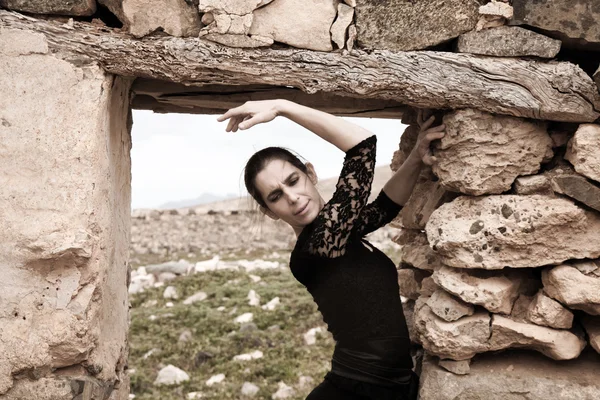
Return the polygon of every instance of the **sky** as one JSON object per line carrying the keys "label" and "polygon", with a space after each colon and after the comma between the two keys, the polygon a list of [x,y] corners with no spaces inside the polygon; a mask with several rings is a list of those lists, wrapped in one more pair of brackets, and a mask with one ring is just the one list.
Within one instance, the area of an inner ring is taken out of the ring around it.
{"label": "sky", "polygon": [[[247,130],[234,133],[225,132],[226,122],[217,122],[217,115],[157,114],[150,111],[134,110],[132,134],[132,209],[156,208],[168,202],[197,198],[205,193],[240,196],[247,195],[243,183],[243,169],[246,162],[254,152],[269,146],[280,146],[292,149],[314,165],[319,178],[324,179],[336,176],[340,173],[344,156],[343,152],[309,131],[282,117],[278,117],[270,123],[257,125]],[[370,130],[378,136],[377,166],[390,164],[394,150],[398,149],[399,138],[405,127],[399,120],[358,118],[347,119]]]}

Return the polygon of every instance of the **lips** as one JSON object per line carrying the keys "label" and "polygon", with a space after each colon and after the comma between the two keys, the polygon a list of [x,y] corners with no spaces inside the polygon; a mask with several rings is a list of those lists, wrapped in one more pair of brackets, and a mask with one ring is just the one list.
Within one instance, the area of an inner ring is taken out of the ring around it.
{"label": "lips", "polygon": [[294,215],[299,215],[304,212],[307,208],[310,201],[310,199],[301,209],[294,213]]}

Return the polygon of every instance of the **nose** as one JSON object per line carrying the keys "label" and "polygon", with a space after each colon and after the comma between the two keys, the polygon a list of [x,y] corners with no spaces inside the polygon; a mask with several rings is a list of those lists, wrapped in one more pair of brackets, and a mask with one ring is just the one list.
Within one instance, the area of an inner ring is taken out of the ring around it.
{"label": "nose", "polygon": [[283,191],[286,197],[289,204],[295,204],[299,199],[299,195],[293,191],[289,189]]}

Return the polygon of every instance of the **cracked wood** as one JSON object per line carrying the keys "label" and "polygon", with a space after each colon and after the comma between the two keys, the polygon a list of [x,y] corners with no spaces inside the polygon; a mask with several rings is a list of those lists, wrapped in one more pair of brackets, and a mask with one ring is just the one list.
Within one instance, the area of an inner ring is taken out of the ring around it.
{"label": "cracked wood", "polygon": [[375,51],[370,53],[355,51],[349,54],[320,52],[297,49],[235,49],[208,42],[198,38],[149,37],[139,40],[113,29],[75,22],[72,27],[53,21],[40,20],[8,11],[0,11],[0,28],[25,30],[44,33],[50,49],[55,55],[74,63],[97,62],[108,72],[124,76],[142,77],[191,85],[267,85],[297,88],[309,94],[321,92],[352,97],[393,100],[409,106],[438,109],[474,108],[494,113],[540,119],[579,122],[590,122],[598,119],[600,107],[600,95],[594,82],[578,66],[564,62],[544,62],[427,51],[393,53],[388,51]]}

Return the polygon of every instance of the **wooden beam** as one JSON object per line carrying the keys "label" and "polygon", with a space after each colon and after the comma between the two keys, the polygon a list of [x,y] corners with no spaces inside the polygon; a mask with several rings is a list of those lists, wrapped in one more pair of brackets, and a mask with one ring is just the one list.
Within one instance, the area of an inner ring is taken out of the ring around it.
{"label": "wooden beam", "polygon": [[44,34],[53,54],[73,62],[97,62],[107,71],[118,75],[149,78],[192,85],[266,85],[298,88],[308,94],[323,92],[338,95],[377,99],[392,100],[414,107],[440,109],[475,108],[494,113],[549,120],[580,122],[592,122],[600,115],[600,96],[591,78],[575,65],[564,62],[544,62],[427,51],[394,53],[387,51],[341,53],[337,52],[320,52],[296,49],[243,49],[229,48],[197,38],[179,38],[156,36],[138,40],[118,31],[85,23],[75,22],[72,27],[58,22],[41,20],[0,9],[0,28],[27,30]]}
{"label": "wooden beam", "polygon": [[139,77],[134,83],[132,89],[135,95],[132,104],[133,109],[144,109],[162,113],[176,112],[181,113],[206,114],[221,114],[230,108],[238,106],[249,100],[263,100],[275,98],[283,98],[336,115],[344,116],[400,119],[405,108],[401,103],[390,100],[384,100],[368,98],[355,98],[320,92],[313,94],[306,94],[298,89],[263,85],[229,86],[220,85],[188,86],[176,83],[152,80]]}

